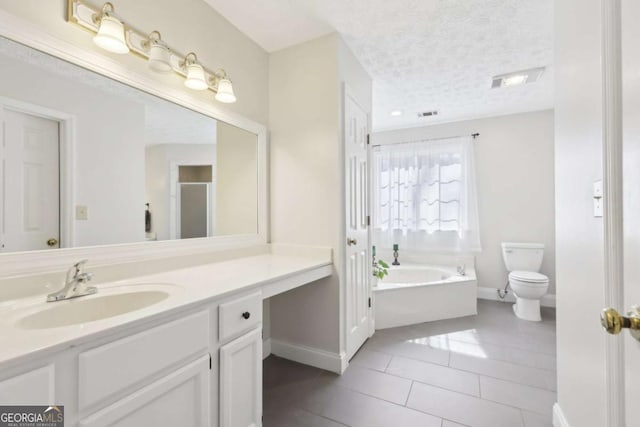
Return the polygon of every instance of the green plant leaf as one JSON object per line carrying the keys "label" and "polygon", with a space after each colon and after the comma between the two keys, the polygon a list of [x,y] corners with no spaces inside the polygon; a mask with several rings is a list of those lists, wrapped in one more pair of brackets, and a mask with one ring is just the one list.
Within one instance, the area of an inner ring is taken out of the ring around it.
{"label": "green plant leaf", "polygon": [[378,263],[380,266],[386,269],[389,268],[389,265],[385,262],[383,260],[379,260]]}

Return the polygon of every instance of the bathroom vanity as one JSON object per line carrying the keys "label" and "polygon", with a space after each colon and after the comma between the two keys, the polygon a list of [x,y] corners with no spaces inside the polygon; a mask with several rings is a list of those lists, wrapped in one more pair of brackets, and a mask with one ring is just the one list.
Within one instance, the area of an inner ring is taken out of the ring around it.
{"label": "bathroom vanity", "polygon": [[0,306],[0,403],[5,404],[50,404],[64,405],[66,425],[89,427],[113,425],[123,426],[172,425],[184,427],[225,426],[260,426],[262,414],[262,300],[331,275],[331,251],[327,249],[272,247],[265,245],[260,254],[128,278],[113,282],[97,284],[98,292],[88,296],[48,303],[44,294],[3,302]]}

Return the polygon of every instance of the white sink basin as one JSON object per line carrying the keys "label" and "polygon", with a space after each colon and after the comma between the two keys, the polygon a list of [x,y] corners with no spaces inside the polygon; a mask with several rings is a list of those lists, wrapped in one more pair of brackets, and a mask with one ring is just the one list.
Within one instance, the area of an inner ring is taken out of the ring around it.
{"label": "white sink basin", "polygon": [[128,286],[121,290],[116,288],[100,291],[95,295],[56,302],[46,303],[41,309],[29,310],[29,313],[19,317],[15,323],[21,329],[46,329],[81,324],[95,321],[137,311],[161,302],[167,299],[177,287],[169,285],[145,285],[139,289],[135,286]]}

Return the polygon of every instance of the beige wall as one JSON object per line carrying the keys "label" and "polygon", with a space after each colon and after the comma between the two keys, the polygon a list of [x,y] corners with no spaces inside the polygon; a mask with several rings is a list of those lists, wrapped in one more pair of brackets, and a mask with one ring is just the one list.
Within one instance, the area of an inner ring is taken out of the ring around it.
{"label": "beige wall", "polygon": [[[271,169],[271,236],[272,242],[329,246],[335,249],[338,245],[341,206],[340,191],[339,115],[337,110],[339,102],[337,67],[337,36],[331,35],[270,54],[270,116],[269,120]],[[333,276],[271,299],[271,337],[276,339],[339,352],[339,281],[336,270]]]}
{"label": "beige wall", "polygon": [[370,110],[371,80],[350,53],[339,36],[333,34],[273,53],[270,57],[270,115],[269,126],[271,134],[271,234],[273,242],[328,246],[334,249],[334,274],[330,277],[271,299],[271,338],[337,353],[345,348],[341,338],[340,277],[344,229],[343,153],[341,131],[341,86],[345,81],[361,99],[366,108]]}
{"label": "beige wall", "polygon": [[[142,73],[157,80],[158,84],[179,89],[190,96],[216,104],[220,109],[241,114],[257,122],[266,123],[268,115],[268,54],[202,0],[143,0],[114,2],[118,15],[142,31],[158,30],[171,47],[183,53],[194,51],[205,66],[214,69],[224,67],[232,78],[238,102],[234,104],[221,104],[214,100],[211,91],[202,93],[186,89],[181,78],[176,75],[161,75],[148,70],[145,61],[134,55],[119,55],[107,53],[94,45],[90,33],[66,21],[66,0],[0,0],[0,8],[77,47],[112,58],[115,64],[129,71]],[[90,1],[94,6],[101,6],[103,1]]]}
{"label": "beige wall", "polygon": [[[596,318],[604,306],[603,233],[603,220],[593,216],[592,182],[602,178],[602,121],[601,20],[602,6],[600,0],[568,0],[555,2],[556,148],[556,245],[557,293],[557,338],[558,402],[570,426],[606,426],[605,335]],[[576,10],[581,18],[576,20]]]}
{"label": "beige wall", "polygon": [[257,171],[257,139],[256,135],[242,129],[220,122],[217,126],[217,141],[216,148],[218,161],[215,167],[216,181],[216,206],[215,235],[250,234],[257,233],[257,222],[258,202],[257,185],[258,180]]}
{"label": "beige wall", "polygon": [[490,288],[504,288],[508,276],[502,257],[500,243],[506,241],[545,243],[545,255],[541,272],[550,277],[550,294],[555,293],[555,236],[554,203],[554,114],[552,110],[457,122],[425,127],[374,133],[374,143],[381,144],[394,142],[480,133],[475,145],[478,205],[482,251],[476,255],[476,264],[479,286]]}

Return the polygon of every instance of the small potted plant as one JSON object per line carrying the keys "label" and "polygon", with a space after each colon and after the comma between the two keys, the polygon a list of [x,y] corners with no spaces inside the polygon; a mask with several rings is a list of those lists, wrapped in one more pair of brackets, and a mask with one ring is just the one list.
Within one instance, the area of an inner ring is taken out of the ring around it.
{"label": "small potted plant", "polygon": [[373,265],[373,276],[375,276],[378,280],[382,280],[388,273],[389,265],[385,262],[382,260],[377,260]]}

